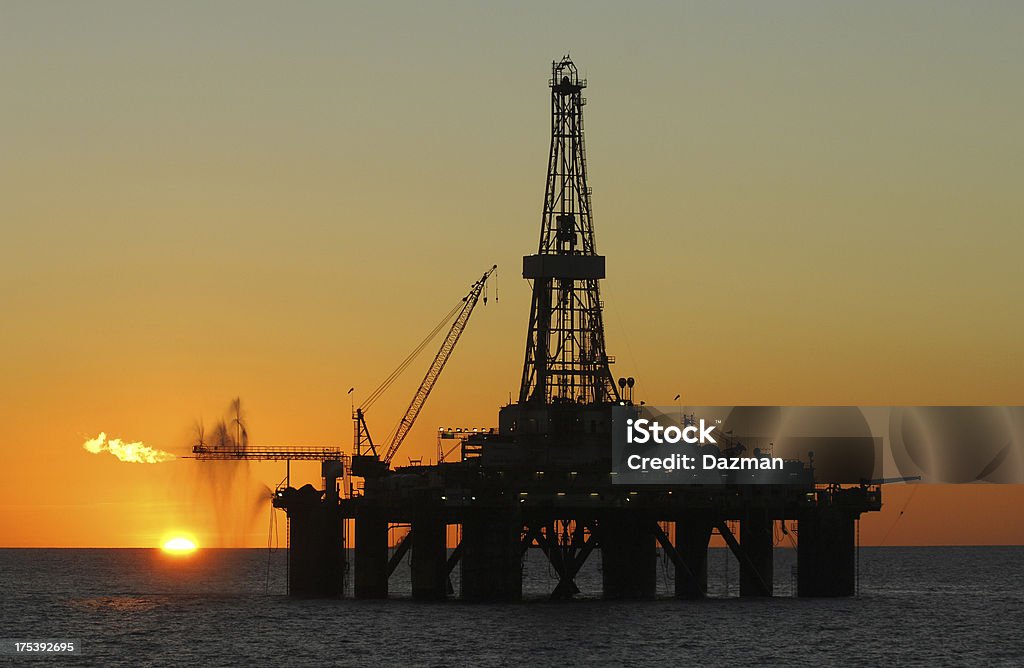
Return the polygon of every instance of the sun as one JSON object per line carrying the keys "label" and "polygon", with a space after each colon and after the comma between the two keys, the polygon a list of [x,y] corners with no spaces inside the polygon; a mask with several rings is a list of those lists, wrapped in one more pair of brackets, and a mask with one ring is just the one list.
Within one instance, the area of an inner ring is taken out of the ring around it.
{"label": "sun", "polygon": [[182,536],[175,536],[165,541],[162,546],[162,550],[168,554],[181,555],[191,554],[196,551],[197,546],[193,540]]}

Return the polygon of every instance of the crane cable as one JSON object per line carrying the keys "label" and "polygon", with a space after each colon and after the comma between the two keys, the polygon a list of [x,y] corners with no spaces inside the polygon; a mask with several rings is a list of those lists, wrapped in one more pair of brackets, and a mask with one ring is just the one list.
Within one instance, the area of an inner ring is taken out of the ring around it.
{"label": "crane cable", "polygon": [[364,413],[369,409],[414,360],[425,347],[430,344],[443,329],[455,316],[464,305],[464,300],[460,299],[456,304],[414,349],[381,383],[367,398],[363,403],[361,407]]}

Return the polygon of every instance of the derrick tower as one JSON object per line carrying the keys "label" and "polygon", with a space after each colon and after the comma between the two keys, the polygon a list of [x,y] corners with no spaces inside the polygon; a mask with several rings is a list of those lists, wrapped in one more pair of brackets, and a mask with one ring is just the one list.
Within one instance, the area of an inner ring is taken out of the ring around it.
{"label": "derrick tower", "polygon": [[587,184],[583,115],[585,82],[570,57],[552,63],[551,92],[551,139],[538,254],[523,257],[523,276],[533,281],[531,311],[519,403],[537,406],[548,404],[605,404],[619,399],[606,354],[599,281],[605,277],[605,258],[597,253],[591,206],[591,191]]}

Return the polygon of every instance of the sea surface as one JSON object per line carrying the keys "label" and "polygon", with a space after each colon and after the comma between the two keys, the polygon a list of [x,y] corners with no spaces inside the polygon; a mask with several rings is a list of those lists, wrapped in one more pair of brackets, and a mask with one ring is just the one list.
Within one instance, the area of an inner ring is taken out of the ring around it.
{"label": "sea surface", "polygon": [[0,639],[75,639],[81,642],[81,655],[50,657],[0,656],[0,665],[48,664],[113,666],[168,665],[390,666],[395,665],[729,665],[917,665],[1024,666],[1024,547],[861,548],[859,559],[859,597],[842,599],[792,599],[793,548],[776,549],[775,599],[739,599],[737,564],[725,548],[710,550],[709,601],[672,600],[672,571],[664,558],[659,569],[659,600],[648,602],[605,602],[600,600],[600,553],[593,554],[579,576],[580,600],[552,603],[544,599],[557,580],[539,552],[531,549],[524,580],[525,602],[509,605],[412,602],[406,563],[391,578],[391,601],[293,600],[285,595],[285,552],[254,549],[201,550],[190,557],[171,557],[150,549],[0,549]]}

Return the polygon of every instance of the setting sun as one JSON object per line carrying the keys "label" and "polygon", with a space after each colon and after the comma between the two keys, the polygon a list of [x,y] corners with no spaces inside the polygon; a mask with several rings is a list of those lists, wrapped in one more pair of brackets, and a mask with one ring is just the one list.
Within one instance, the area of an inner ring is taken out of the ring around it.
{"label": "setting sun", "polygon": [[164,542],[162,546],[163,551],[172,554],[188,554],[194,552],[197,548],[196,544],[191,540],[187,538],[178,536],[180,537],[174,537]]}

